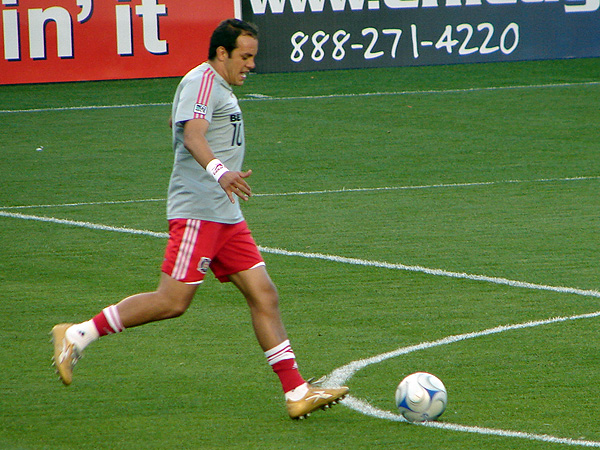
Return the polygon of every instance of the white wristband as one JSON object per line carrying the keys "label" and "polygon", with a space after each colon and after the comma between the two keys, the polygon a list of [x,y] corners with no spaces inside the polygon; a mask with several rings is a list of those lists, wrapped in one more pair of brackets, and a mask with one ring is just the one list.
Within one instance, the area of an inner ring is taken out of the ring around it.
{"label": "white wristband", "polygon": [[229,171],[222,163],[221,161],[215,158],[208,163],[206,167],[206,171],[213,176],[217,183],[221,177],[227,172]]}

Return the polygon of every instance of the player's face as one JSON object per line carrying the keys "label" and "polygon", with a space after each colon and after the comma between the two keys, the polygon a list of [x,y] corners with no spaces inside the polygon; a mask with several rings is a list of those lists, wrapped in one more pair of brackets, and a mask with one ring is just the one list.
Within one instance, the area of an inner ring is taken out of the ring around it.
{"label": "player's face", "polygon": [[255,68],[255,59],[258,49],[258,41],[253,37],[246,35],[240,35],[237,39],[237,47],[225,58],[224,63],[225,74],[224,78],[229,84],[239,86],[243,85],[249,71]]}

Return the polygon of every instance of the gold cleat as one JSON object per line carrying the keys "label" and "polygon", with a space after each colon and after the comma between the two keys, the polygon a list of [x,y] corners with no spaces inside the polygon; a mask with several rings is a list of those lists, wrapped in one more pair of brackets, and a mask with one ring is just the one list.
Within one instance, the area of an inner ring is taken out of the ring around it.
{"label": "gold cleat", "polygon": [[297,401],[286,400],[286,405],[290,418],[299,420],[307,418],[314,411],[320,409],[325,410],[338,403],[348,394],[349,388],[345,386],[338,388],[323,388],[312,385],[309,385],[309,390],[303,398]]}
{"label": "gold cleat", "polygon": [[72,374],[74,366],[81,356],[74,344],[67,339],[66,334],[67,329],[73,324],[66,323],[54,326],[51,332],[54,348],[53,363],[61,380],[64,385],[70,385],[72,381]]}

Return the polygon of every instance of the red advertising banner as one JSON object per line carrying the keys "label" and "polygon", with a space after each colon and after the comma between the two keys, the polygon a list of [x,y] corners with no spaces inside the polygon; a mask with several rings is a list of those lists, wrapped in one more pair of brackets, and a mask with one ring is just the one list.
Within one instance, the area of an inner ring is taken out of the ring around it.
{"label": "red advertising banner", "polygon": [[118,79],[180,76],[207,58],[209,38],[214,28],[223,19],[235,16],[234,0],[5,0],[1,0],[0,9],[0,84]]}

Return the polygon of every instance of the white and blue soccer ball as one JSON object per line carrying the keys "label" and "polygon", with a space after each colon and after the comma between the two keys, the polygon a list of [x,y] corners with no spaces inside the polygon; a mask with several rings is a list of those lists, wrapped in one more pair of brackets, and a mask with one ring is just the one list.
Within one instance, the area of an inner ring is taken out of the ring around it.
{"label": "white and blue soccer ball", "polygon": [[418,372],[410,375],[403,379],[398,386],[395,393],[395,402],[401,414],[410,422],[420,422],[436,420],[445,411],[447,403],[447,391],[441,380],[432,374],[424,372]]}

